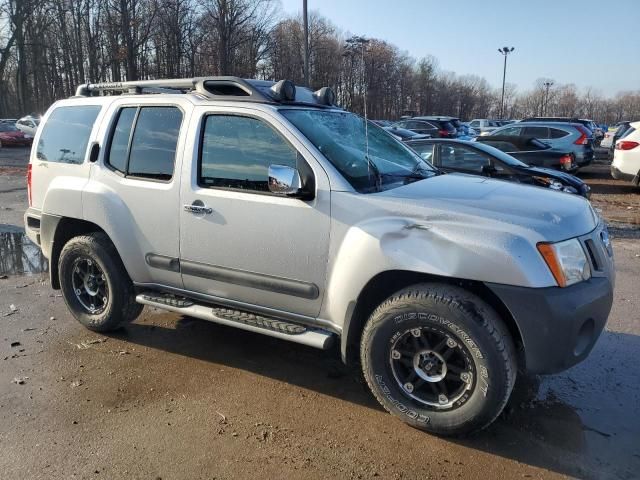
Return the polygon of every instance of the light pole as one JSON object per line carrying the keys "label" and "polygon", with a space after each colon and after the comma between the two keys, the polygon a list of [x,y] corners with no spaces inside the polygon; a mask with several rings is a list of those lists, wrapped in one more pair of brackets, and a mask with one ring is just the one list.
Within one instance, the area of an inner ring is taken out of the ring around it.
{"label": "light pole", "polygon": [[544,108],[544,115],[547,115],[548,111],[549,91],[550,87],[553,86],[554,82],[552,81],[547,81],[542,84],[545,86],[546,91],[545,95]]}
{"label": "light pole", "polygon": [[303,0],[303,15],[304,37],[304,81],[306,86],[310,86],[309,63],[309,38],[308,21],[307,0]]}
{"label": "light pole", "polygon": [[497,49],[504,57],[503,81],[502,84],[502,92],[500,112],[500,118],[503,118],[504,114],[504,104],[505,84],[506,76],[507,56],[514,51],[515,47],[504,47]]}

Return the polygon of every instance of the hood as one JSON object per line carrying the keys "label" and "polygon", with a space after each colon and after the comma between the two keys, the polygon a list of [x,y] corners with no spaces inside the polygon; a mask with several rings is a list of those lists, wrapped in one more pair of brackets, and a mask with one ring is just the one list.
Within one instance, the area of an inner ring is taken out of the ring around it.
{"label": "hood", "polygon": [[516,230],[534,232],[538,241],[559,241],[585,234],[593,230],[597,225],[598,219],[588,201],[577,195],[571,195],[538,187],[462,174],[448,174],[434,177],[375,194],[381,200],[390,201],[394,211],[422,218],[427,222],[440,222],[464,224],[475,223],[492,223],[492,229],[507,231]]}

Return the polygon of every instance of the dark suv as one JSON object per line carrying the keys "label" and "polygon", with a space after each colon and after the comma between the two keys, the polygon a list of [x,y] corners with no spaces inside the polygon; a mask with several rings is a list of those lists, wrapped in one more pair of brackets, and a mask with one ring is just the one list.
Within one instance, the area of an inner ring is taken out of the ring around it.
{"label": "dark suv", "polygon": [[407,129],[422,134],[428,134],[433,138],[456,138],[458,133],[456,128],[450,120],[437,117],[426,117],[422,116],[408,119],[404,119],[394,124],[393,126]]}
{"label": "dark suv", "polygon": [[573,117],[529,117],[520,121],[523,122],[551,122],[574,123],[579,123],[591,131],[595,140],[598,144],[604,136],[602,129],[598,127],[596,123],[592,120],[586,119],[581,119]]}

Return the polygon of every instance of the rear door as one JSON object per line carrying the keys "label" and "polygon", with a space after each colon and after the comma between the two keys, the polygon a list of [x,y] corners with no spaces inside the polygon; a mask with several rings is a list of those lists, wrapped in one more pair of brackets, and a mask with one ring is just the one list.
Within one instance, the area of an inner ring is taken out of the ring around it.
{"label": "rear door", "polygon": [[[198,142],[193,157],[184,165],[180,219],[181,256],[180,261],[185,288],[248,309],[255,305],[313,318],[319,313],[326,279],[330,224],[330,193],[328,176],[292,133],[273,115],[263,111],[233,107],[212,109],[202,107],[194,121]],[[312,173],[315,184],[315,198],[308,200],[279,196],[268,192],[268,165],[284,165]],[[193,212],[193,206],[204,208],[204,212]]]}
{"label": "rear door", "polygon": [[188,100],[177,96],[169,102],[160,103],[151,96],[124,96],[115,102],[108,111],[109,121],[105,121],[101,131],[101,153],[99,161],[92,167],[91,178],[83,194],[83,208],[84,218],[102,227],[114,243],[130,276],[135,282],[181,288],[182,282],[178,264],[179,252],[180,168],[186,134],[185,130],[192,106]]}

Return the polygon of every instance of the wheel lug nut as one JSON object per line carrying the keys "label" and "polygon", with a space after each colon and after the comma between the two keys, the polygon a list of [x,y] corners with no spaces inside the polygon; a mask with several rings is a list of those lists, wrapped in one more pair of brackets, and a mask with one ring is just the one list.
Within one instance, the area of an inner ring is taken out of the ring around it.
{"label": "wheel lug nut", "polygon": [[438,400],[440,404],[444,404],[448,403],[448,399],[446,395],[442,394],[440,394],[438,398]]}
{"label": "wheel lug nut", "polygon": [[81,295],[81,291],[80,289],[76,289],[75,291],[76,295]]}
{"label": "wheel lug nut", "polygon": [[412,383],[405,383],[404,386],[405,390],[410,393],[412,392],[414,388]]}
{"label": "wheel lug nut", "polygon": [[453,339],[449,338],[448,338],[446,343],[449,348],[454,348],[458,345],[457,344]]}
{"label": "wheel lug nut", "polygon": [[395,350],[394,349],[391,353],[392,358],[397,360],[401,358],[401,355],[399,351]]}
{"label": "wheel lug nut", "polygon": [[471,377],[469,373],[465,372],[464,372],[460,374],[460,378],[463,382],[468,383],[470,383]]}
{"label": "wheel lug nut", "polygon": [[421,335],[421,330],[418,328],[416,328],[411,330],[411,334],[415,337],[420,337]]}

